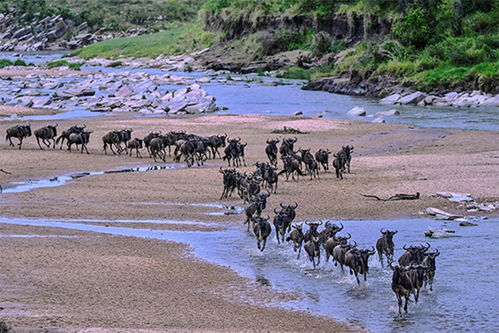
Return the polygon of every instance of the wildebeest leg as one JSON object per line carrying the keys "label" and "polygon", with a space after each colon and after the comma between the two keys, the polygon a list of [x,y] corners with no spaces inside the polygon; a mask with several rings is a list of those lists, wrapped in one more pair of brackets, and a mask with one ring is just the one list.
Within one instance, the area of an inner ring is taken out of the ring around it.
{"label": "wildebeest leg", "polygon": [[301,244],[299,244],[298,253],[297,259],[301,258],[300,257],[301,251]]}
{"label": "wildebeest leg", "polygon": [[21,149],[23,138],[21,138],[23,137],[19,138],[20,142],[19,145],[19,149]]}
{"label": "wildebeest leg", "polygon": [[402,314],[401,310],[402,308],[402,299],[401,295],[397,292],[396,291],[397,303],[398,301],[399,316],[403,315]]}
{"label": "wildebeest leg", "polygon": [[43,150],[42,146],[40,144],[39,137],[36,137],[37,143],[39,146],[41,150]]}
{"label": "wildebeest leg", "polygon": [[42,141],[49,149],[50,147],[50,141],[47,139],[43,139]]}
{"label": "wildebeest leg", "polygon": [[378,251],[379,260],[382,267],[383,269],[384,265],[383,260],[383,255],[382,251]]}
{"label": "wildebeest leg", "polygon": [[359,287],[360,285],[360,281],[358,277],[358,275],[359,274],[355,273],[356,280],[358,284]]}
{"label": "wildebeest leg", "polygon": [[407,310],[409,295],[409,293],[408,293],[404,295],[405,299],[404,309],[405,313],[409,312]]}
{"label": "wildebeest leg", "polygon": [[[136,148],[136,157],[140,157],[142,159],[141,153],[140,152],[138,148]],[[130,152],[131,154],[132,150],[130,150]]]}

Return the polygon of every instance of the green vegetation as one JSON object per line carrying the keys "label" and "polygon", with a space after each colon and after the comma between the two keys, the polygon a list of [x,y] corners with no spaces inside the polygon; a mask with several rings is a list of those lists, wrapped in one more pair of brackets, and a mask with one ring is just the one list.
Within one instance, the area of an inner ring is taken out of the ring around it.
{"label": "green vegetation", "polygon": [[75,51],[71,55],[77,55],[84,58],[88,58],[98,56],[109,58],[114,58],[126,56],[141,57],[156,57],[162,54],[167,56],[196,51],[211,46],[218,41],[219,34],[204,31],[199,23],[194,24],[182,24],[172,28],[165,32],[161,32],[133,37],[113,39],[94,44]]}
{"label": "green vegetation", "polygon": [[113,31],[126,30],[132,27],[148,28],[157,31],[163,29],[173,22],[184,22],[191,21],[195,18],[203,0],[2,0],[0,4],[0,12],[6,12],[11,8],[17,8],[18,12],[17,18],[24,24],[30,24],[33,19],[40,19],[52,15],[60,15],[66,19],[71,19],[77,24],[85,22],[92,26],[97,26],[106,30]]}
{"label": "green vegetation", "polygon": [[24,61],[20,59],[18,59],[14,61],[12,61],[8,59],[0,59],[0,68],[3,68],[9,66],[34,66],[34,64],[30,63],[28,64]]}
{"label": "green vegetation", "polygon": [[76,63],[69,62],[65,60],[57,60],[55,61],[54,61],[47,63],[47,67],[50,68],[52,68],[66,66],[73,70],[80,70],[80,64]]}

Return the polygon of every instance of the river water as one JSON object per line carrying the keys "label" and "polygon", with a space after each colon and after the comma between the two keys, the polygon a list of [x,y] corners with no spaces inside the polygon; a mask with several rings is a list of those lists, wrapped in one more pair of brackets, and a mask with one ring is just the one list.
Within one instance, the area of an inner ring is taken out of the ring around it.
{"label": "river water", "polygon": [[[326,118],[333,118],[371,121],[377,117],[376,113],[396,109],[400,112],[400,116],[382,116],[389,123],[399,123],[427,127],[469,129],[492,130],[499,130],[499,108],[490,106],[482,107],[430,107],[381,105],[374,99],[335,94],[319,91],[308,91],[300,89],[305,81],[279,79],[268,77],[260,77],[250,74],[248,75],[231,75],[232,78],[251,81],[229,81],[224,83],[214,81],[201,85],[209,94],[217,98],[217,105],[229,108],[218,113],[225,114],[255,114],[278,115],[292,115],[299,110],[305,116],[315,117],[321,115]],[[151,74],[163,75],[168,73],[182,76],[201,77],[206,73],[186,73],[170,72],[159,69],[144,69],[93,67],[87,67],[83,66],[81,70],[107,73],[144,72]],[[14,53],[0,53],[0,58],[6,58],[13,60],[20,58],[28,62],[38,63],[58,59],[63,55],[58,53],[24,54],[19,56]],[[48,116],[34,116],[26,117],[27,120],[52,120],[95,116],[95,113],[86,111],[81,108],[77,108],[71,112]],[[367,117],[355,117],[347,115],[348,111],[357,105],[366,109]],[[166,90],[179,89],[179,86],[164,86]],[[267,82],[278,82],[278,86],[269,86]],[[213,78],[227,78],[227,75],[220,75]],[[256,80],[264,82],[250,82]]]}
{"label": "river water", "polygon": [[[351,322],[373,332],[499,332],[499,302],[496,296],[499,279],[496,273],[499,268],[499,251],[497,247],[498,220],[482,220],[477,227],[459,228],[456,222],[448,223],[427,219],[410,219],[383,221],[341,221],[345,227],[344,232],[350,232],[361,248],[375,245],[381,227],[399,230],[394,239],[396,245],[395,258],[399,257],[403,251],[401,247],[405,244],[416,244],[427,241],[422,234],[429,227],[443,227],[456,229],[456,237],[430,240],[431,248],[437,248],[442,253],[437,259],[437,271],[433,291],[423,290],[418,304],[409,303],[409,314],[399,317],[396,300],[391,288],[391,271],[386,268],[382,269],[376,256],[370,258],[370,270],[367,282],[362,281],[359,288],[352,276],[343,273],[330,262],[325,264],[324,256],[315,272],[305,255],[297,260],[290,244],[278,245],[273,234],[263,254],[257,250],[254,237],[244,231],[244,226],[231,228],[224,231],[193,232],[141,229],[105,226],[114,220],[56,219],[29,219],[0,217],[0,223],[40,226],[58,227],[117,235],[159,239],[186,243],[193,249],[196,256],[212,263],[228,266],[237,272],[259,283],[273,288],[295,292],[304,296],[298,300],[278,303],[289,309],[302,310]],[[186,221],[161,221],[166,224],[201,223]],[[135,223],[150,223],[150,220],[126,220]],[[94,225],[97,221],[103,225]]]}

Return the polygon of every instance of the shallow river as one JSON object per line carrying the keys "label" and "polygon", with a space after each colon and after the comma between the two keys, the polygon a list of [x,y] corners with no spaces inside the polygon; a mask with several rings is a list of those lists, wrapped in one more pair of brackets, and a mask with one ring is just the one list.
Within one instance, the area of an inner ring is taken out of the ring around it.
{"label": "shallow river", "polygon": [[[257,79],[266,82],[272,81],[285,84],[274,86],[270,86],[255,82],[229,81],[225,83],[214,82],[201,85],[207,92],[217,98],[217,104],[229,109],[218,113],[227,114],[250,114],[291,115],[298,111],[302,111],[304,116],[316,117],[320,114],[327,118],[335,118],[371,121],[377,117],[376,113],[396,109],[400,111],[400,116],[382,116],[388,123],[400,123],[428,127],[492,130],[499,130],[499,107],[482,107],[474,108],[399,106],[378,104],[376,100],[368,98],[342,95],[318,91],[307,91],[300,89],[304,81],[279,79],[268,77],[259,77],[251,75],[230,75],[234,78]],[[88,67],[83,66],[82,70],[99,71],[107,73],[142,72],[161,75],[168,73],[184,76],[201,77],[206,73],[186,73],[170,72],[159,69],[138,69],[122,68]],[[32,120],[49,120],[73,118],[88,116],[95,116],[96,114],[77,108],[71,112],[48,116],[33,116],[25,118]],[[20,57],[27,62],[39,63],[45,61],[51,61],[63,55],[55,53],[43,53],[41,54],[25,54]],[[367,112],[367,117],[353,117],[346,114],[350,109],[357,106],[364,107]],[[0,53],[0,58],[8,58],[12,60],[19,58],[12,53]],[[179,86],[164,86],[165,89],[179,89]],[[218,78],[226,78],[225,74]]]}
{"label": "shallow river", "polygon": [[[104,226],[113,220],[57,219],[0,218],[0,223],[40,226],[52,226],[118,235],[160,239],[186,243],[193,248],[195,255],[210,262],[231,267],[235,271],[260,283],[274,288],[302,293],[303,299],[279,304],[284,307],[308,311],[352,322],[373,332],[489,332],[499,332],[499,302],[496,295],[499,278],[496,273],[499,268],[499,251],[497,247],[498,220],[481,220],[478,227],[460,228],[455,221],[444,226],[457,230],[456,237],[430,240],[431,248],[438,248],[442,254],[437,258],[437,272],[433,292],[423,290],[419,304],[409,303],[409,314],[398,317],[396,300],[391,288],[391,271],[380,267],[377,257],[371,257],[369,278],[358,287],[353,277],[345,274],[322,258],[320,266],[314,271],[308,259],[304,255],[298,260],[289,244],[278,245],[273,234],[263,254],[257,250],[254,237],[246,233],[243,226],[222,231],[204,232],[185,232],[128,228]],[[361,247],[368,247],[374,244],[382,227],[399,230],[394,239],[396,246],[396,259],[402,252],[401,247],[405,244],[426,242],[422,232],[429,227],[441,227],[444,222],[427,219],[407,219],[386,221],[341,221],[345,227],[344,232],[350,232]],[[197,223],[190,221],[156,221],[161,223],[188,224]],[[155,221],[120,220],[119,222],[150,223]],[[85,222],[101,222],[102,226],[85,224]]]}

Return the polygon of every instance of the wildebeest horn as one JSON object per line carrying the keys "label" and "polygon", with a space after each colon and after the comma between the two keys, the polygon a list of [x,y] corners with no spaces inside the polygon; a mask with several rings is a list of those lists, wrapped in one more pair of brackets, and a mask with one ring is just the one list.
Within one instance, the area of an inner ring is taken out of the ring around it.
{"label": "wildebeest horn", "polygon": [[385,229],[383,228],[379,230],[381,231],[380,232],[383,234],[387,233],[385,232],[387,231],[382,231]]}
{"label": "wildebeest horn", "polygon": [[223,173],[222,167],[221,166],[219,172],[222,173]]}
{"label": "wildebeest horn", "polygon": [[392,232],[394,233],[392,234],[395,234],[399,231],[396,230]]}
{"label": "wildebeest horn", "polygon": [[307,221],[303,222],[307,225],[309,225],[311,224]]}
{"label": "wildebeest horn", "polygon": [[280,203],[281,208],[283,208],[284,210],[285,206],[283,204],[283,202]]}
{"label": "wildebeest horn", "polygon": [[294,138],[294,142],[297,142],[297,138],[295,136]]}
{"label": "wildebeest horn", "polygon": [[238,137],[235,139],[239,142],[242,140],[240,139],[242,138]]}
{"label": "wildebeest horn", "polygon": [[375,253],[375,249],[372,245],[371,248],[372,246],[372,250],[368,252],[370,255],[376,254]]}
{"label": "wildebeest horn", "polygon": [[296,209],[298,206],[299,205],[295,202],[294,201],[295,205],[294,204],[293,209]]}
{"label": "wildebeest horn", "polygon": [[352,242],[355,244],[351,246],[353,247],[356,247],[357,246],[357,242],[353,240]]}
{"label": "wildebeest horn", "polygon": [[86,123],[85,125],[84,123],[82,128],[86,128]]}
{"label": "wildebeest horn", "polygon": [[269,139],[268,140],[267,138],[266,143],[269,144]]}
{"label": "wildebeest horn", "polygon": [[406,247],[406,246],[405,244],[403,247],[404,250],[408,251],[410,249]]}
{"label": "wildebeest horn", "polygon": [[436,257],[440,255],[440,251],[437,249],[436,248],[435,257]]}
{"label": "wildebeest horn", "polygon": [[323,222],[321,219],[320,221],[321,222],[315,223],[319,226],[323,224]]}
{"label": "wildebeest horn", "polygon": [[427,242],[426,242],[427,246],[427,247],[422,246],[422,249],[423,247],[425,252],[432,246]]}
{"label": "wildebeest horn", "polygon": [[278,208],[274,208],[274,212],[276,215],[280,213],[279,212],[278,213],[276,209]]}
{"label": "wildebeest horn", "polygon": [[341,223],[340,222],[341,227],[342,228],[337,231],[340,231],[344,229],[344,227],[342,223]]}
{"label": "wildebeest horn", "polygon": [[352,237],[350,233],[346,233],[348,234],[348,237],[345,239],[350,239]]}

